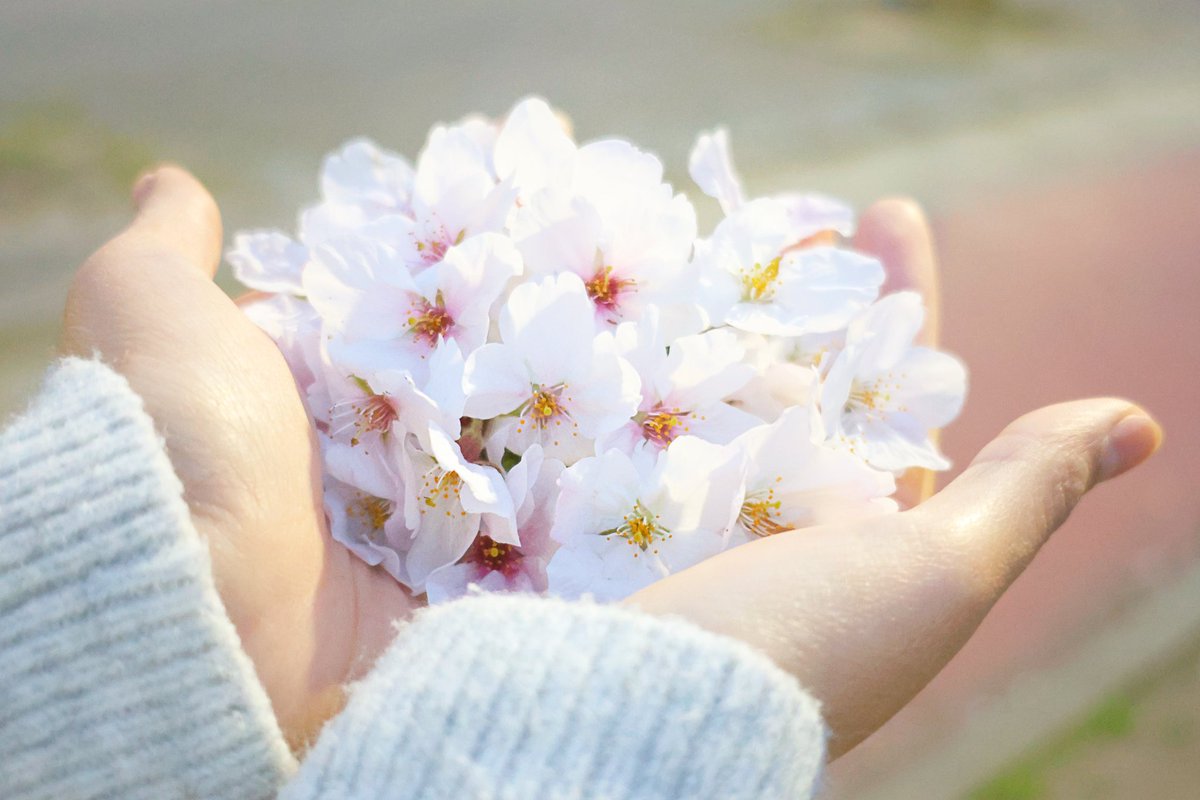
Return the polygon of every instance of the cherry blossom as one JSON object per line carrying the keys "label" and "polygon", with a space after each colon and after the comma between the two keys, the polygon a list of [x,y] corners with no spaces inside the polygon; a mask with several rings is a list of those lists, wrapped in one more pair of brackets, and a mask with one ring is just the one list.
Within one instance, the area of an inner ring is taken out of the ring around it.
{"label": "cherry blossom", "polygon": [[759,423],[758,419],[724,402],[747,383],[755,372],[744,362],[745,352],[734,331],[718,329],[679,338],[668,344],[663,337],[656,308],[652,307],[639,323],[622,323],[616,334],[619,351],[639,373],[642,399],[634,418],[598,443],[601,450],[616,447],[627,451],[639,447],[665,448],[679,436],[692,435],[708,441],[724,444]]}
{"label": "cherry blossom", "polygon": [[749,202],[721,222],[711,238],[697,244],[696,257],[705,304],[713,324],[724,323],[752,333],[789,336],[832,331],[842,327],[876,298],[885,274],[879,261],[851,250],[827,246],[792,248],[797,233],[785,203],[768,197]]}
{"label": "cherry blossom", "polygon": [[492,458],[498,458],[506,450],[521,454],[534,444],[542,445],[547,455],[571,463],[592,451],[594,439],[618,428],[634,415],[639,401],[639,380],[631,365],[618,355],[612,333],[596,331],[591,305],[582,281],[574,274],[564,273],[516,287],[498,317],[500,341],[483,345],[468,357],[465,380],[467,392],[466,415],[491,421],[487,449]]}
{"label": "cherry blossom", "polygon": [[433,128],[415,162],[360,137],[325,157],[318,201],[301,212],[295,234],[260,229],[236,235],[227,257],[237,279],[261,294],[243,303],[244,312],[277,344],[295,378],[320,445],[325,509],[333,539],[434,603],[472,590],[546,592],[613,600],[730,547],[804,528],[894,510],[895,474],[910,467],[945,468],[930,433],[958,415],[965,391],[965,370],[955,357],[914,344],[923,319],[920,297],[910,292],[878,298],[884,275],[881,263],[846,246],[855,215],[843,202],[817,193],[781,192],[756,198],[746,191],[733,162],[724,128],[700,136],[687,161],[694,183],[721,206],[722,220],[701,238],[692,202],[667,182],[659,158],[621,139],[575,143],[566,119],[537,97],[522,99],[499,121],[476,115]]}
{"label": "cherry blossom", "polygon": [[896,488],[892,473],[872,468],[848,452],[825,446],[819,418],[804,407],[793,407],[783,412],[775,423],[756,427],[739,437],[734,444],[742,451],[746,471],[745,484],[731,545],[828,522],[845,521],[895,510],[897,506],[890,496]]}
{"label": "cherry blossom", "polygon": [[535,444],[526,451],[519,461],[505,476],[505,483],[513,500],[519,543],[513,544],[493,539],[485,516],[485,528],[457,564],[434,570],[426,584],[430,602],[435,603],[463,595],[472,584],[486,591],[521,591],[542,592],[547,589],[546,565],[557,545],[550,539],[558,480],[563,468],[562,462],[545,458],[541,448]]}
{"label": "cherry blossom", "polygon": [[[426,358],[441,339],[454,339],[465,353],[483,344],[491,324],[490,310],[511,278],[522,270],[519,254],[508,240],[496,234],[484,234],[450,248],[440,262],[414,276],[408,270],[403,257],[392,247],[361,237],[347,237],[317,248],[304,277],[304,287],[311,302],[321,315],[327,331],[340,340],[334,349],[342,348],[346,360],[359,360],[364,352],[375,352],[380,359],[394,358],[406,364]],[[358,348],[356,357],[353,345],[366,341],[374,344]]]}
{"label": "cherry blossom", "polygon": [[848,326],[845,346],[830,368],[822,388],[821,407],[830,438],[879,469],[902,470],[911,467],[947,469],[950,463],[940,454],[929,434],[959,415],[966,392],[966,372],[962,363],[951,355],[913,344],[925,318],[921,297],[913,292],[898,292],[883,298]]}
{"label": "cherry blossom", "polygon": [[423,592],[426,578],[437,569],[453,564],[461,558],[478,535],[486,517],[488,534],[494,541],[510,545],[519,545],[513,500],[502,476],[494,466],[468,462],[455,442],[444,432],[430,425],[428,448],[420,447],[413,437],[404,444],[399,461],[399,475],[404,493],[402,505],[404,524],[412,532],[411,543],[404,555],[402,572],[396,576],[416,592]]}
{"label": "cherry blossom", "polygon": [[660,578],[691,566],[723,549],[738,515],[742,493],[742,459],[735,448],[708,443],[691,436],[679,438],[658,455],[647,450],[632,457],[616,450],[580,461],[563,472],[551,536],[561,544],[548,565],[550,592],[568,597],[591,595],[601,601],[618,600]]}

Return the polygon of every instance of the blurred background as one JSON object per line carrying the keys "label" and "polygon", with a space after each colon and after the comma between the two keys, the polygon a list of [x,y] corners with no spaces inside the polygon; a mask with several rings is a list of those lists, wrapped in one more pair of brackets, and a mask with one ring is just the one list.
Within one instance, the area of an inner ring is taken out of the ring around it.
{"label": "blurred background", "polygon": [[143,166],[165,158],[187,164],[210,186],[223,209],[227,229],[292,225],[297,208],[315,198],[320,157],[356,133],[414,156],[430,124],[477,110],[499,115],[524,93],[540,93],[572,115],[580,139],[619,133],[660,154],[677,186],[687,188],[685,158],[696,131],[725,123],[751,194],[792,187],[821,190],[864,205],[881,194],[912,194],[930,209],[944,265],[945,344],[971,365],[973,385],[966,412],[946,438],[957,466],[1011,418],[1039,404],[1092,394],[1123,394],[1144,404],[1165,424],[1167,445],[1150,466],[1101,489],[1066,525],[950,667],[901,715],[831,769],[828,798],[1188,798],[1200,796],[1200,170],[1200,4],[1193,0],[746,0],[736,3],[629,0],[584,3],[536,0],[442,2],[164,0],[1,0],[0,25],[0,415],[19,409],[53,355],[54,333],[71,270],[128,217],[128,185]]}

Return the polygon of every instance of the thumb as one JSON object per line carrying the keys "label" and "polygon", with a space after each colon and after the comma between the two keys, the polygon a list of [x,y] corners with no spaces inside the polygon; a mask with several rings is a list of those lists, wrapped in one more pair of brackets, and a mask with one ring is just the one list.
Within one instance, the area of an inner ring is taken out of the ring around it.
{"label": "thumb", "polygon": [[126,237],[157,241],[165,250],[184,256],[184,261],[211,278],[219,265],[222,241],[222,228],[219,212],[213,198],[198,180],[183,168],[165,164],[145,174],[135,184],[132,194],[137,210],[137,215],[132,225],[118,241]]}
{"label": "thumb", "polygon": [[961,475],[937,495],[910,513],[931,531],[942,531],[975,571],[995,598],[1011,583],[1090,489],[1141,464],[1161,446],[1162,429],[1143,409],[1124,400],[1108,398],[1064,403],[1043,408],[1020,417],[984,448]]}

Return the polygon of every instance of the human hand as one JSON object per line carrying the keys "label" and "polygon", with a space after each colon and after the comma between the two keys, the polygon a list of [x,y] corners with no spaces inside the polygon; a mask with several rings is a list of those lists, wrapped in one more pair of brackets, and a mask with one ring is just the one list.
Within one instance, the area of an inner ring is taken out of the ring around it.
{"label": "human hand", "polygon": [[394,621],[409,616],[416,603],[396,581],[350,554],[329,537],[322,505],[319,457],[315,436],[286,362],[273,344],[212,281],[221,256],[222,236],[218,211],[212,198],[192,176],[176,167],[161,167],[135,185],[136,217],[128,228],[90,257],[78,271],[68,297],[61,343],[64,352],[90,357],[96,354],[128,380],[163,436],[196,528],[209,546],[217,588],[293,750],[303,747],[342,705],[344,683],[361,675],[391,639]]}
{"label": "human hand", "polygon": [[[1143,411],[1125,400],[1097,399],[1052,405],[1019,418],[982,450],[958,478],[932,498],[932,475],[917,470],[899,479],[897,497],[908,511],[859,523],[818,527],[778,535],[731,550],[642,590],[625,601],[648,613],[678,616],[756,647],[793,675],[821,702],[830,733],[830,758],[837,758],[878,728],[925,686],[967,641],[991,608],[1089,489],[1140,464],[1158,448],[1162,431]],[[928,224],[915,204],[891,199],[878,203],[864,214],[854,246],[881,258],[890,273],[886,291],[913,287],[925,296],[929,309],[925,344],[937,344],[938,300],[934,254]]]}

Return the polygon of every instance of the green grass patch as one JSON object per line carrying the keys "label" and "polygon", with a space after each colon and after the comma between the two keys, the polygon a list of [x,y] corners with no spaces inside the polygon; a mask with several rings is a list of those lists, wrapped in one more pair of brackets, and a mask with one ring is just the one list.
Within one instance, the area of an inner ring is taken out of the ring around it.
{"label": "green grass patch", "polygon": [[1045,774],[1051,768],[1067,761],[1076,753],[1090,743],[1101,740],[1121,739],[1134,731],[1136,720],[1135,698],[1128,692],[1121,692],[1108,698],[1090,712],[1083,721],[1034,755],[1012,766],[977,789],[970,796],[971,800],[1038,800],[1045,797]]}
{"label": "green grass patch", "polygon": [[124,193],[139,171],[153,162],[153,150],[144,143],[114,131],[88,115],[79,105],[66,101],[35,102],[3,107],[0,117],[8,121],[0,127],[0,206],[26,212],[37,212],[49,205],[71,209],[88,208],[111,201],[114,193]]}
{"label": "green grass patch", "polygon": [[[1179,682],[1187,683],[1200,665],[1200,639],[1188,645],[1176,658],[1143,676],[1131,686],[1104,699],[1072,727],[1031,754],[1019,760],[974,790],[969,796],[973,800],[1040,800],[1048,796],[1049,775],[1057,769],[1087,757],[1089,749],[1101,744],[1154,736],[1161,746],[1185,749],[1192,748],[1200,735],[1197,729],[1198,714],[1191,705],[1164,720],[1151,709],[1155,697],[1173,696],[1180,691]],[[1185,689],[1183,696],[1190,697]]]}

